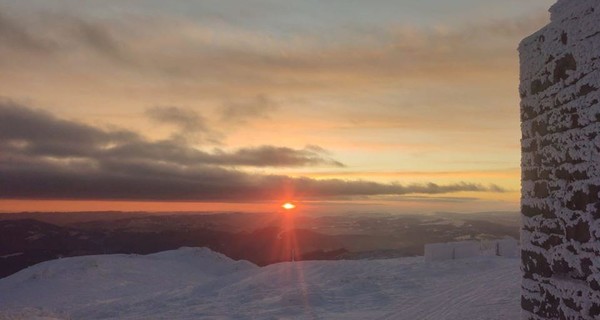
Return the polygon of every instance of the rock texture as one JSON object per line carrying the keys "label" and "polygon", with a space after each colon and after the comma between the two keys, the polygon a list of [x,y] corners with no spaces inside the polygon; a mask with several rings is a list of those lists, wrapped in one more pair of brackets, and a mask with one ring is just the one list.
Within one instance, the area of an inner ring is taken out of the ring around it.
{"label": "rock texture", "polygon": [[600,90],[600,0],[561,0],[551,8],[551,23],[522,42],[520,46],[521,69],[522,171],[522,214],[523,218],[522,239],[522,319],[600,319]]}

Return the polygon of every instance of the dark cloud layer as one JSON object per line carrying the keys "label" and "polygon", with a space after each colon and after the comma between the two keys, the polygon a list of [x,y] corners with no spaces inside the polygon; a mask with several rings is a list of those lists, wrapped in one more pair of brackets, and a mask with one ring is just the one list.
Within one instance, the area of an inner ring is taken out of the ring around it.
{"label": "dark cloud layer", "polygon": [[[64,120],[47,113],[5,101],[0,103],[0,198],[39,199],[111,199],[189,201],[242,201],[273,200],[292,195],[297,198],[311,198],[386,195],[423,194],[439,194],[466,191],[503,192],[497,185],[488,187],[467,183],[444,185],[433,184],[415,185],[385,184],[367,181],[320,180],[248,173],[234,168],[234,166],[267,167],[296,166],[343,166],[338,162],[327,157],[327,152],[318,146],[309,146],[300,150],[290,148],[267,146],[241,149],[233,152],[217,151],[209,153],[172,140],[155,142],[149,141],[137,133],[125,130],[105,130],[73,121]],[[173,121],[179,118],[164,117]]]}
{"label": "dark cloud layer", "polygon": [[[263,146],[251,148],[245,148],[230,152],[219,150],[208,152],[192,147],[183,141],[175,140],[150,141],[135,132],[124,130],[106,130],[73,121],[62,120],[49,113],[24,107],[10,102],[0,102],[0,144],[4,157],[15,156],[45,159],[50,158],[67,160],[84,159],[97,162],[120,161],[140,161],[164,163],[183,166],[204,165],[269,167],[334,166],[338,167],[344,165],[328,157],[325,150],[313,147],[302,149],[294,149],[285,147]],[[186,131],[207,130],[199,119],[186,119],[186,113],[176,108],[158,108],[151,112],[156,119],[181,125]]]}

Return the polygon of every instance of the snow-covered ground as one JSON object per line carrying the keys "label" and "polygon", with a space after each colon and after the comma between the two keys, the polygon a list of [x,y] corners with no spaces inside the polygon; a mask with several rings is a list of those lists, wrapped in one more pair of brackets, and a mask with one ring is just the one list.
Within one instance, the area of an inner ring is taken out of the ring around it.
{"label": "snow-covered ground", "polygon": [[384,260],[292,262],[272,265],[261,268],[244,261],[234,261],[220,254],[202,248],[184,248],[150,255],[103,255],[60,259],[39,264],[0,280],[0,319],[288,319],[293,318],[310,319],[519,319],[520,273],[518,259],[486,257],[450,261],[424,262],[422,258],[408,258]]}

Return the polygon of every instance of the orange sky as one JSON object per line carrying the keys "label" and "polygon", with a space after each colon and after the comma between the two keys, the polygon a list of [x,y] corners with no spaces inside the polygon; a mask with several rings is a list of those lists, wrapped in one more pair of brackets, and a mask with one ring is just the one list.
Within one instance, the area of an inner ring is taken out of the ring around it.
{"label": "orange sky", "polygon": [[[30,1],[0,0],[0,24],[10,26],[5,36],[0,35],[0,105],[14,105],[33,111],[26,115],[55,126],[88,127],[90,134],[115,134],[120,130],[140,136],[130,141],[153,148],[179,146],[177,157],[199,149],[215,162],[205,164],[168,158],[159,151],[133,159],[101,158],[98,154],[120,145],[118,140],[102,141],[87,154],[51,151],[60,141],[40,141],[33,128],[19,136],[4,132],[7,145],[0,144],[0,173],[17,179],[20,174],[47,186],[42,178],[34,178],[39,166],[83,171],[146,165],[156,172],[198,174],[212,165],[219,174],[245,179],[248,188],[272,175],[309,179],[310,190],[326,190],[337,197],[319,199],[334,204],[338,211],[351,210],[354,204],[369,198],[364,208],[402,212],[447,210],[518,210],[519,169],[518,62],[516,47],[519,40],[546,23],[551,0],[527,2],[512,0],[505,2],[463,0],[450,3],[435,1],[378,1],[359,3],[339,1],[320,3],[255,1],[232,4],[215,1],[182,3],[119,1],[108,4],[74,1]],[[91,189],[70,199],[68,182],[63,193],[27,189],[0,182],[0,211],[79,211],[102,210],[145,211],[269,211],[279,200],[258,204],[247,199],[211,200],[189,196],[183,200],[171,195],[168,202],[145,194],[113,202],[108,190],[96,197]],[[338,181],[373,182],[390,194],[377,195],[355,189],[365,185],[343,184]],[[468,184],[443,191],[412,192],[414,185],[432,184],[444,186]],[[255,163],[281,155],[303,158],[293,163]],[[314,205],[314,210],[328,210],[332,205]],[[260,149],[262,158],[255,161],[255,150]],[[399,196],[385,202],[380,196]],[[352,189],[352,194],[344,195],[342,189]],[[267,151],[264,146],[285,148]]]}

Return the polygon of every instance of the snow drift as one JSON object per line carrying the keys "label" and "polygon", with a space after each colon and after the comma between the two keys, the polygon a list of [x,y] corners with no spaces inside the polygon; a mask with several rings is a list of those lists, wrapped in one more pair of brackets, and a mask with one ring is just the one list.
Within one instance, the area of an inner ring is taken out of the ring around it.
{"label": "snow drift", "polygon": [[519,260],[494,257],[480,257],[469,259],[438,262],[424,262],[423,257],[383,260],[336,261],[310,261],[276,264],[261,268],[244,261],[235,261],[207,249],[184,248],[177,250],[144,256],[136,255],[111,255],[68,258],[41,263],[0,281],[0,319],[245,319],[249,318],[268,319],[283,318],[374,319],[514,319],[519,317]]}

